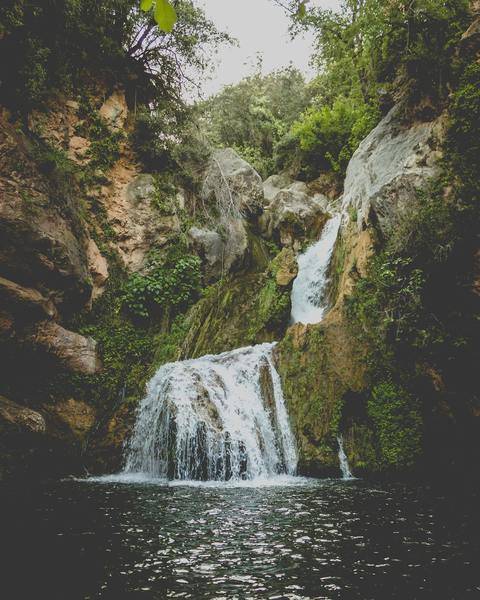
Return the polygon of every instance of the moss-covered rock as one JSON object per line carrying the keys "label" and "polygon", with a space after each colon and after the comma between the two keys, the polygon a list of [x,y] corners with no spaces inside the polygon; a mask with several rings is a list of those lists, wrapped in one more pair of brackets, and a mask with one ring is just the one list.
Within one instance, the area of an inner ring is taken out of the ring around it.
{"label": "moss-covered rock", "polygon": [[231,350],[239,347],[281,339],[288,323],[290,311],[290,290],[279,287],[270,271],[264,273],[249,273],[224,280],[209,288],[204,298],[192,308],[187,318],[188,332],[180,353],[181,358],[189,358]]}
{"label": "moss-covered rock", "polygon": [[[289,412],[297,439],[300,455],[300,470],[305,473],[322,474],[331,474],[338,471],[337,443],[335,438],[339,434],[345,399],[348,393],[359,393],[365,389],[367,368],[365,349],[355,343],[347,326],[341,318],[331,314],[322,324],[305,326],[298,324],[289,329],[285,337],[275,350],[277,363]],[[349,458],[353,457],[353,449],[349,448]],[[364,456],[357,459],[365,460]]]}

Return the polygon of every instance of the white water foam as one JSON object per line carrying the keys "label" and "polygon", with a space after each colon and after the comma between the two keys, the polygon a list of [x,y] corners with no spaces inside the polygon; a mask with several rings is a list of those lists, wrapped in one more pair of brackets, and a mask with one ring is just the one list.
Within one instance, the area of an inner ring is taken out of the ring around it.
{"label": "white water foam", "polygon": [[294,475],[297,463],[297,453],[284,402],[280,379],[273,363],[272,352],[275,344],[262,344],[216,355],[167,364],[161,367],[148,385],[147,394],[139,406],[133,434],[127,448],[125,469],[122,476],[155,479],[232,481],[269,479],[281,474]]}
{"label": "white water foam", "polygon": [[341,435],[336,438],[337,440],[339,449],[338,454],[340,467],[342,474],[342,478],[345,480],[350,480],[354,478],[350,470],[347,457],[345,453],[343,443],[343,439]]}
{"label": "white water foam", "polygon": [[293,284],[291,317],[293,323],[300,322],[306,324],[320,323],[328,306],[326,294],[328,281],[328,271],[342,218],[340,212],[331,218],[325,226],[320,239],[306,250],[298,259],[299,272]]}

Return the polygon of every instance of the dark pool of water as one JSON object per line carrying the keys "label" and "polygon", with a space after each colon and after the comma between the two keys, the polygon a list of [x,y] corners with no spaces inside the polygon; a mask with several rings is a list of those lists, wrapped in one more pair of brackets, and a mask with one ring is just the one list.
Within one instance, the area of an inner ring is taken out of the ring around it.
{"label": "dark pool of water", "polygon": [[209,599],[289,598],[409,600],[427,598],[457,600],[480,597],[480,532],[478,495],[456,489],[447,493],[403,485],[371,485],[357,481],[305,481],[299,485],[254,488],[172,487],[148,484],[102,483],[67,481],[25,489],[0,487],[1,532],[0,597],[10,600],[17,598],[73,600],[79,598],[135,599],[178,598]]}

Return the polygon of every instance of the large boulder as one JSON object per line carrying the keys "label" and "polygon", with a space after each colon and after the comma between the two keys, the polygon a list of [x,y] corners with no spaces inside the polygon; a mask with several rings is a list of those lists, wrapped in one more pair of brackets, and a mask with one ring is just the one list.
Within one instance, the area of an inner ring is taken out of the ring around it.
{"label": "large boulder", "polygon": [[264,200],[262,180],[259,174],[231,148],[216,150],[212,155],[206,172],[201,194],[204,202],[212,202],[217,206],[220,213],[237,217],[241,215],[248,217],[259,214],[262,208]]}
{"label": "large boulder", "polygon": [[439,143],[442,127],[441,121],[419,122],[407,125],[402,122],[402,107],[398,104],[389,113],[365,139],[354,154],[348,166],[342,203],[343,209],[351,214],[355,214],[359,231],[373,219],[385,235],[395,226],[396,218],[407,209],[416,198],[418,189],[424,187],[428,181],[437,171],[437,166],[440,156]]}
{"label": "large boulder", "polygon": [[218,279],[243,265],[248,247],[248,239],[244,224],[241,219],[231,219],[226,226],[226,234],[222,236],[219,232],[211,230],[192,227],[188,233],[191,245],[195,251],[201,258],[203,262],[206,280],[210,282]]}
{"label": "large boulder", "polygon": [[262,233],[265,237],[272,239],[284,246],[299,249],[304,241],[308,239],[317,239],[328,217],[327,209],[329,201],[326,197],[320,194],[311,195],[305,183],[301,182],[290,182],[287,187],[279,189],[275,186],[286,182],[283,178],[274,180],[270,177],[266,183],[267,197],[274,197],[265,209],[259,220]]}

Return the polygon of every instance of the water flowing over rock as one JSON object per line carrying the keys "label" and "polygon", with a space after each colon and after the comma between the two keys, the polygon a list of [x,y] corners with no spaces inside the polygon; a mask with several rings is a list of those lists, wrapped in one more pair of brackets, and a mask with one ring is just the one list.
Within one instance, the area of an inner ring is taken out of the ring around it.
{"label": "water flowing over rock", "polygon": [[343,444],[343,440],[342,436],[338,436],[337,439],[339,449],[338,454],[340,467],[342,474],[342,479],[347,480],[354,478],[350,470],[347,457],[345,453]]}
{"label": "water flowing over rock", "polygon": [[297,462],[296,448],[284,403],[280,380],[272,360],[273,344],[262,344],[202,358],[167,364],[161,367],[148,385],[147,395],[139,406],[135,428],[127,449],[125,473],[140,473],[153,477],[181,479],[219,480],[267,478],[283,473],[294,474]]}
{"label": "water flowing over rock", "polygon": [[319,323],[322,319],[328,306],[327,296],[328,272],[341,221],[341,215],[337,214],[328,221],[318,242],[309,247],[306,252],[299,256],[298,261],[299,272],[294,282],[292,292],[292,321],[307,324]]}

